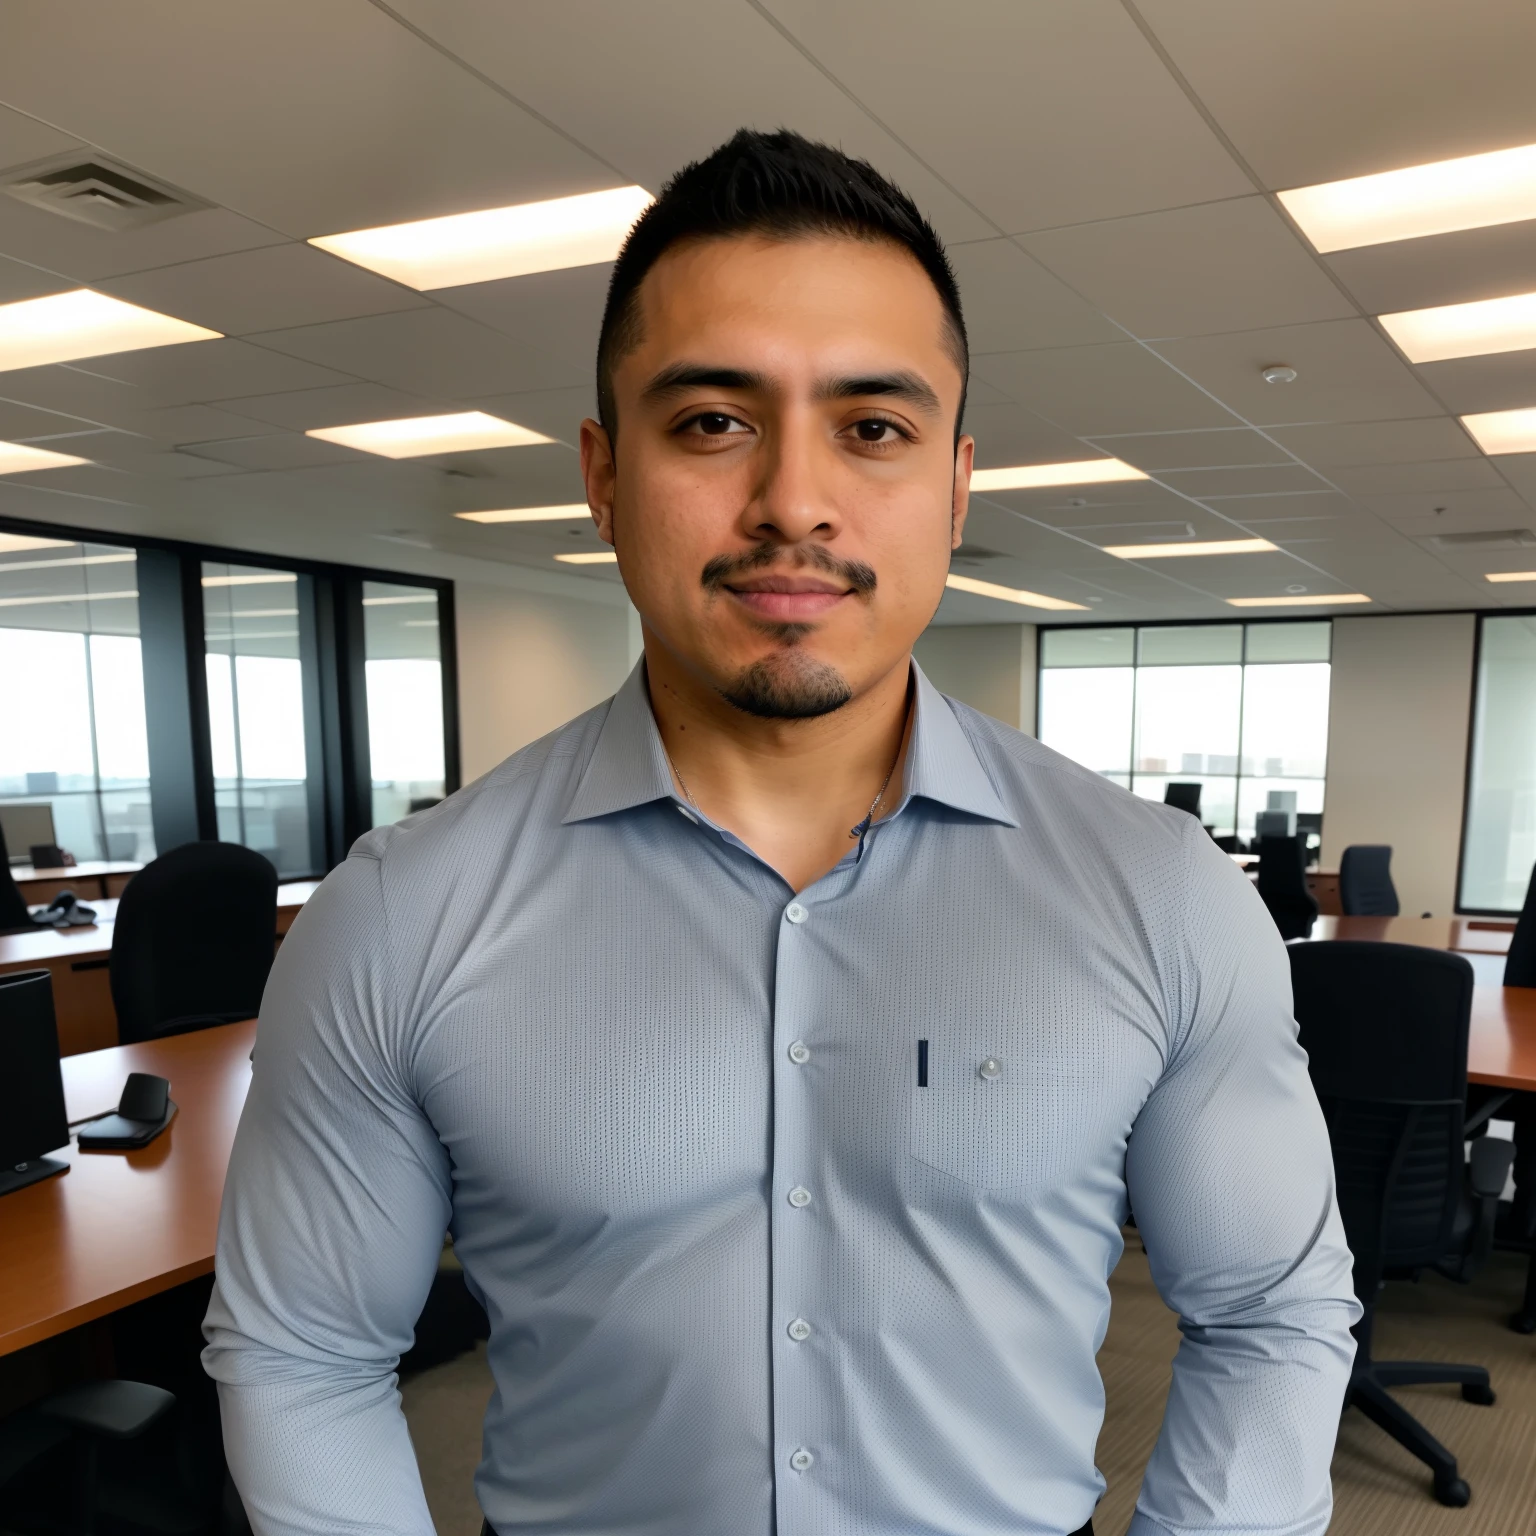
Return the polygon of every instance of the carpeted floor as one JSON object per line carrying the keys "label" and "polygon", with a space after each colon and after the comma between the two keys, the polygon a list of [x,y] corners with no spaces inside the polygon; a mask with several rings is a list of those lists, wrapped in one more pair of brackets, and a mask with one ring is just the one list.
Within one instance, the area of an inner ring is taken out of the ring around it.
{"label": "carpeted floor", "polygon": [[[1455,1387],[1404,1389],[1399,1395],[1456,1455],[1474,1494],[1469,1508],[1451,1511],[1433,1502],[1425,1469],[1354,1411],[1345,1416],[1334,1464],[1336,1512],[1332,1530],[1345,1536],[1526,1536],[1536,1528],[1536,1339],[1512,1334],[1503,1323],[1520,1298],[1525,1261],[1501,1254],[1470,1288],[1429,1277],[1418,1285],[1389,1286],[1378,1317],[1378,1356],[1458,1360],[1488,1365],[1499,1399],[1492,1409],[1465,1404]],[[1100,1357],[1109,1407],[1097,1457],[1110,1486],[1094,1520],[1101,1536],[1123,1536],[1134,1506],[1141,1473],[1158,1431],[1178,1331],[1151,1284],[1145,1258],[1133,1236],[1113,1280],[1112,1326]],[[404,1385],[405,1405],[439,1536],[478,1536],[480,1516],[470,1483],[479,1452],[480,1422],[491,1389],[482,1348],[417,1376]]]}

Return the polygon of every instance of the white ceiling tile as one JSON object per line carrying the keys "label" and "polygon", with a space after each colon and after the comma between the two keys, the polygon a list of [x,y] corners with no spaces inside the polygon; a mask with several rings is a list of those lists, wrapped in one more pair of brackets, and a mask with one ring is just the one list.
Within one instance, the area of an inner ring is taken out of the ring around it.
{"label": "white ceiling tile", "polygon": [[[285,389],[311,388],[346,381],[344,374],[235,338],[147,349],[88,361],[86,367],[137,390],[136,409],[206,402]],[[0,388],[4,388],[4,376],[0,374]]]}
{"label": "white ceiling tile", "polygon": [[1234,497],[1230,499],[1212,499],[1210,504],[1224,515],[1241,522],[1245,526],[1267,526],[1272,522],[1296,523],[1342,517],[1359,516],[1359,510],[1346,495],[1331,491]]}
{"label": "white ceiling tile", "polygon": [[280,243],[285,235],[222,208],[202,209],[132,231],[105,231],[0,195],[0,253],[60,274],[53,291],[96,282],[115,275]]}
{"label": "white ceiling tile", "polygon": [[998,238],[950,247],[949,253],[959,284],[972,354],[1108,342],[1124,339],[1118,328],[1009,239]]}
{"label": "white ceiling tile", "polygon": [[1489,462],[1517,491],[1528,500],[1536,501],[1536,454],[1500,455]]}
{"label": "white ceiling tile", "polygon": [[1188,430],[1238,424],[1223,406],[1180,377],[1151,352],[1134,343],[988,355],[973,361],[973,370],[1043,418],[1078,436]]}
{"label": "white ceiling tile", "polygon": [[1242,465],[1284,464],[1291,460],[1286,450],[1250,428],[1226,428],[1206,431],[1174,432],[1095,437],[1093,446],[1147,472]]}
{"label": "white ceiling tile", "polygon": [[356,423],[446,413],[453,403],[446,399],[407,394],[376,383],[358,382],[266,395],[230,398],[220,401],[221,410],[257,422],[299,431]]}
{"label": "white ceiling tile", "polygon": [[863,0],[768,0],[767,6],[823,65],[1005,232],[1038,229],[1242,195],[1254,188],[1192,106],[1123,7],[1108,0],[1037,0],[1031,4],[994,4],[976,9],[958,26],[952,12],[923,0],[886,0],[875,21]]}
{"label": "white ceiling tile", "polygon": [[407,392],[456,400],[489,394],[573,385],[581,381],[581,372],[462,316],[435,306],[426,309],[265,333],[258,338],[262,346]]}
{"label": "white ceiling tile", "polygon": [[1523,351],[1450,360],[1420,365],[1418,374],[1452,412],[1470,413],[1536,406],[1536,351]]}
{"label": "white ceiling tile", "polygon": [[1402,492],[1441,492],[1497,488],[1503,483],[1499,473],[1488,460],[1479,457],[1417,462],[1401,462],[1370,465],[1333,467],[1327,471],[1330,479],[1344,491],[1353,496]]}
{"label": "white ceiling tile", "polygon": [[1536,219],[1512,224],[1399,241],[1332,253],[1324,258],[1365,311],[1375,315],[1446,304],[1466,302],[1532,291],[1536,286]]}
{"label": "white ceiling tile", "polygon": [[77,146],[79,141],[41,121],[5,107],[0,107],[0,171],[6,171],[61,154]]}
{"label": "white ceiling tile", "polygon": [[374,7],[347,0],[269,0],[257,7],[217,7],[201,11],[192,27],[167,14],[160,25],[146,24],[146,13],[105,0],[81,0],[68,9],[34,4],[24,27],[13,26],[0,62],[0,98],[58,123],[134,165],[295,236],[302,237],[591,190],[619,181],[609,169]]}
{"label": "white ceiling tile", "polygon": [[135,418],[125,418],[117,424],[127,430],[172,445],[263,434],[267,429],[264,425],[223,409],[193,404],[144,411]]}
{"label": "white ceiling tile", "polygon": [[[91,430],[96,424],[73,415],[44,409],[0,396],[0,441],[22,441],[38,438],[48,438]],[[9,381],[0,374],[0,391],[4,390]]]}
{"label": "white ceiling tile", "polygon": [[[1409,367],[1366,320],[1344,320],[1155,343],[1156,351],[1254,425],[1267,426],[1289,423],[1375,420],[1441,415],[1441,405],[1418,383]],[[1278,363],[1296,368],[1299,377],[1288,384],[1268,384],[1260,377],[1263,367]]]}
{"label": "white ceiling tile", "polygon": [[1515,492],[1505,487],[1450,493],[1406,492],[1358,497],[1359,504],[1394,527],[1408,524],[1423,525],[1427,531],[1434,531],[1436,520],[1443,515],[1435,511],[1442,506],[1462,520],[1479,519],[1486,526],[1529,527],[1530,510]]}
{"label": "white ceiling tile", "polygon": [[1158,479],[1174,489],[1197,499],[1236,497],[1323,491],[1329,488],[1312,470],[1297,464],[1264,466],[1240,466],[1159,472]]}
{"label": "white ceiling tile", "polygon": [[703,157],[743,126],[769,130],[787,126],[868,160],[906,189],[947,240],[970,240],[994,233],[982,215],[852,101],[784,36],[747,4],[711,5],[705,25],[693,0],[648,0],[642,7],[623,0],[569,0],[540,9],[537,26],[498,0],[397,0],[408,19],[653,192],[685,164]]}
{"label": "white ceiling tile", "polygon": [[1303,461],[1318,468],[1390,464],[1477,456],[1478,451],[1459,423],[1447,415],[1425,419],[1283,427],[1272,428],[1271,435]]}
{"label": "white ceiling tile", "polygon": [[507,337],[557,371],[564,383],[584,378],[594,370],[599,331],[612,264],[606,264],[542,273],[443,290],[432,295],[438,303]]}
{"label": "white ceiling tile", "polygon": [[1261,197],[1255,196],[1020,236],[1019,241],[1049,269],[1134,334],[1145,337],[1193,335],[1350,317],[1357,312],[1283,218]]}
{"label": "white ceiling tile", "polygon": [[1071,461],[1094,456],[1074,437],[1009,400],[1001,404],[972,406],[968,401],[962,428],[976,440],[975,464],[978,469],[1026,464]]}
{"label": "white ceiling tile", "polygon": [[1231,5],[1230,0],[1140,0],[1141,12],[1205,106],[1269,187],[1288,188],[1536,141],[1536,107],[1530,89],[1530,59],[1536,55],[1536,9],[1525,0],[1476,0],[1468,6],[1407,6],[1400,0],[1289,0],[1284,4]]}
{"label": "white ceiling tile", "polygon": [[193,456],[251,471],[289,470],[356,460],[356,452],[335,444],[296,433],[278,433],[188,444],[182,451]]}
{"label": "white ceiling tile", "polygon": [[290,243],[164,267],[97,283],[101,291],[226,334],[237,335],[424,307],[430,302],[417,293],[307,245]]}
{"label": "white ceiling tile", "polygon": [[597,411],[595,384],[589,383],[563,389],[496,395],[471,400],[465,403],[506,420],[512,421],[572,447],[578,446],[581,421],[588,418],[596,419]]}
{"label": "white ceiling tile", "polygon": [[53,273],[41,268],[5,258],[0,258],[0,304],[6,304],[66,291],[72,284]]}

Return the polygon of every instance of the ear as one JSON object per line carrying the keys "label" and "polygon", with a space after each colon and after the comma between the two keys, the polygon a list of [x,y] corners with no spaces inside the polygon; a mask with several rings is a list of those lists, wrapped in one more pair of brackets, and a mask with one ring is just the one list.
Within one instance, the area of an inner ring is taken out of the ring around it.
{"label": "ear", "polygon": [[974,456],[974,438],[964,434],[959,440],[956,451],[952,500],[950,549],[956,549],[961,545],[969,504],[969,488]]}
{"label": "ear", "polygon": [[588,501],[598,536],[610,545],[614,544],[613,521],[613,504],[616,476],[613,447],[606,429],[598,422],[589,418],[582,421],[580,429],[580,449],[581,469]]}

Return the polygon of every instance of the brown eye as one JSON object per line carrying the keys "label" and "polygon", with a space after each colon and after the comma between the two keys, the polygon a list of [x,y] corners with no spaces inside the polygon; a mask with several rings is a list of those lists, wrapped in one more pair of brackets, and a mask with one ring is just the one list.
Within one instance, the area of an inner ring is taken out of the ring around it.
{"label": "brown eye", "polygon": [[855,430],[858,440],[868,443],[879,443],[886,440],[885,434],[894,430],[889,422],[878,419],[864,419],[855,424]]}
{"label": "brown eye", "polygon": [[704,435],[724,435],[728,433],[732,424],[732,418],[722,413],[702,413],[696,420],[697,427]]}

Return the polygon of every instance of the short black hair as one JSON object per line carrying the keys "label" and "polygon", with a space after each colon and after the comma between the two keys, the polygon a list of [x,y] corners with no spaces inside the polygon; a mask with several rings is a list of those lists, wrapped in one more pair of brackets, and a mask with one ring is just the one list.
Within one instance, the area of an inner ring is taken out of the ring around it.
{"label": "short black hair", "polygon": [[641,340],[638,291],[647,273],[668,250],[681,243],[753,234],[790,238],[822,234],[888,241],[909,251],[932,281],[945,314],[947,342],[962,375],[962,391],[955,429],[958,440],[968,378],[968,342],[958,286],[940,238],[909,196],[866,162],[786,129],[770,133],[742,129],[713,153],[676,173],[630,231],[616,261],[609,284],[597,355],[598,415],[611,440],[616,440],[616,413],[612,382],[614,365]]}

